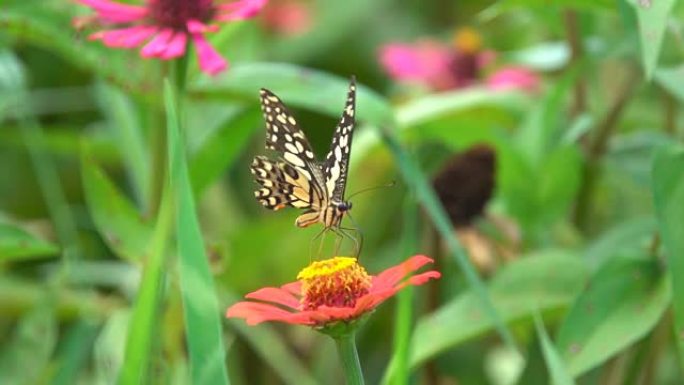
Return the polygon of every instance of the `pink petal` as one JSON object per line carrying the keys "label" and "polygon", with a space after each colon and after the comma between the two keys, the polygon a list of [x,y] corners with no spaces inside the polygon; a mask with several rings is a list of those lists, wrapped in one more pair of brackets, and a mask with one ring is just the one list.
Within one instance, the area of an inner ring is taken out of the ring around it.
{"label": "pink petal", "polygon": [[190,34],[198,34],[208,32],[215,32],[218,30],[218,26],[210,26],[203,23],[197,20],[193,19],[186,22],[186,25]]}
{"label": "pink petal", "polygon": [[170,40],[165,51],[161,54],[160,58],[167,60],[182,56],[186,53],[187,38],[187,34],[184,32],[176,32]]}
{"label": "pink petal", "polygon": [[412,45],[406,44],[387,44],[380,49],[379,56],[379,60],[381,64],[390,77],[400,81],[413,81],[432,86],[439,82],[446,82],[451,77],[450,70],[450,64],[453,57],[453,53],[449,47],[437,42],[426,40]]}
{"label": "pink petal", "polygon": [[216,19],[220,21],[227,21],[242,20],[253,17],[260,12],[263,7],[267,4],[268,0],[240,0],[231,3],[217,6],[220,12]]}
{"label": "pink petal", "polygon": [[254,292],[247,294],[245,297],[249,299],[253,299],[277,304],[286,306],[290,308],[295,309],[299,308],[300,304],[299,300],[295,297],[289,292],[280,288],[265,287]]}
{"label": "pink petal", "polygon": [[516,66],[508,66],[500,69],[487,78],[487,84],[490,89],[497,90],[505,90],[516,89],[533,92],[538,90],[540,81],[539,76],[528,68]]}
{"label": "pink petal", "polygon": [[168,47],[174,32],[173,30],[167,28],[162,30],[148,43],[145,45],[141,51],[141,56],[145,58],[156,57],[160,57],[165,51]]}
{"label": "pink petal", "polygon": [[90,38],[96,38],[101,39],[106,46],[118,48],[131,48],[137,46],[154,34],[158,30],[154,27],[138,26],[133,27],[103,31],[99,32],[90,36]]}
{"label": "pink petal", "polygon": [[206,40],[202,34],[193,34],[192,37],[197,51],[200,67],[202,71],[211,75],[216,75],[227,68],[227,62],[218,53]]}
{"label": "pink petal", "polygon": [[279,34],[290,36],[300,35],[310,30],[313,24],[313,20],[311,12],[310,5],[302,3],[300,0],[282,0],[277,2],[273,2],[264,8],[261,19],[267,28]]}
{"label": "pink petal", "polygon": [[136,6],[114,2],[107,0],[75,0],[78,2],[94,9],[102,20],[113,23],[126,23],[136,21],[144,18],[147,14],[147,9],[144,7]]}
{"label": "pink petal", "polygon": [[385,270],[375,277],[373,277],[372,290],[376,288],[379,290],[393,286],[396,284],[409,274],[419,269],[426,264],[434,262],[433,260],[426,256],[422,255],[416,255],[398,265]]}

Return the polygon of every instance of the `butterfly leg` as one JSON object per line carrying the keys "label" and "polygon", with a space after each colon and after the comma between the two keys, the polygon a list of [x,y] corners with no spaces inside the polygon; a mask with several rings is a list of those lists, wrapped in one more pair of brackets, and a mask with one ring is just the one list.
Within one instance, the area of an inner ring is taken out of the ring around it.
{"label": "butterfly leg", "polygon": [[[360,229],[356,228],[349,228],[341,227],[338,229],[342,235],[350,239],[354,242],[355,248],[355,255],[358,259],[363,246],[363,235]],[[352,235],[348,232],[353,232],[355,236]]]}
{"label": "butterfly leg", "polygon": [[317,256],[320,256],[323,245],[325,238],[321,236],[328,230],[324,228],[324,229],[317,233],[312,239],[310,243],[309,251],[309,262],[311,263],[313,251],[313,245],[315,241],[319,238],[321,238],[318,249]]}

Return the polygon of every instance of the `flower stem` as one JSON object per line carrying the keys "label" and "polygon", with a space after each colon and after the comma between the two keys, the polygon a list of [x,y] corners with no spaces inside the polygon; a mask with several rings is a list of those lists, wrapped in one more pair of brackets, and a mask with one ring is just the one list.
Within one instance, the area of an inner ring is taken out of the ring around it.
{"label": "flower stem", "polygon": [[340,335],[334,338],[339,355],[342,363],[347,385],[363,385],[364,381],[357,350],[355,340],[355,332],[351,332]]}

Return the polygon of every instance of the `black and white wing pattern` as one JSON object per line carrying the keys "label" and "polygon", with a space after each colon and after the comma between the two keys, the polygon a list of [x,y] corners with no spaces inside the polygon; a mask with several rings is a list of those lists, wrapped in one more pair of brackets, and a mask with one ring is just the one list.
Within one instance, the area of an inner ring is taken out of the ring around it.
{"label": "black and white wing pattern", "polygon": [[328,196],[335,202],[342,202],[344,199],[352,141],[352,138],[355,124],[356,92],[355,79],[352,78],[349,88],[343,113],[334,133],[330,150],[327,155],[323,167],[323,171],[325,179],[325,183]]}
{"label": "black and white wing pattern", "polygon": [[274,162],[264,157],[259,156],[254,159],[251,170],[257,181],[262,187],[255,191],[255,196],[266,208],[277,210],[285,206],[317,209],[325,203],[327,197],[321,182],[322,174],[311,147],[304,133],[299,127],[295,119],[281,100],[269,90],[262,89],[260,93],[261,106],[267,129],[266,140],[266,148],[278,152],[284,161]]}
{"label": "black and white wing pattern", "polygon": [[278,153],[281,159],[274,161],[262,156],[255,157],[250,170],[261,187],[255,191],[255,196],[260,203],[268,209],[277,210],[287,206],[308,210],[297,218],[296,226],[305,227],[315,223],[322,223],[326,228],[338,227],[344,214],[351,207],[343,200],[347,176],[355,112],[355,83],[352,79],[342,117],[334,133],[330,152],[322,163],[317,161],[308,140],[287,108],[276,95],[265,89],[261,89],[261,105],[267,129],[266,148]]}

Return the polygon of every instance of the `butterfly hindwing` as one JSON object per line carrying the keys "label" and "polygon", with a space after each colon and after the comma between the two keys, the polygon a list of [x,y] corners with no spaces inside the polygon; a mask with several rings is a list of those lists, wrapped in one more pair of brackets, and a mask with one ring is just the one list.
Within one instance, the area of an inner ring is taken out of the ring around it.
{"label": "butterfly hindwing", "polygon": [[262,187],[256,190],[254,194],[258,201],[265,207],[272,210],[277,210],[287,206],[298,208],[317,208],[320,204],[320,197],[315,195],[315,190],[312,189],[309,181],[300,170],[284,162],[274,162],[262,156],[258,156],[254,158],[251,167],[251,171],[257,181]]}
{"label": "butterfly hindwing", "polygon": [[323,168],[327,193],[332,200],[339,202],[343,201],[346,184],[352,140],[355,123],[355,110],[356,90],[354,78],[352,78],[347,97],[343,113],[334,133],[330,150],[326,157]]}

